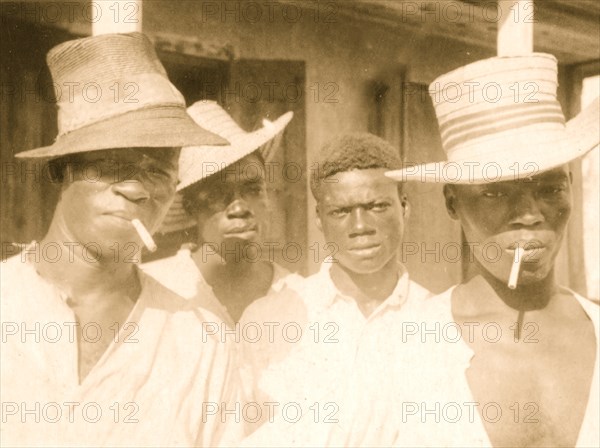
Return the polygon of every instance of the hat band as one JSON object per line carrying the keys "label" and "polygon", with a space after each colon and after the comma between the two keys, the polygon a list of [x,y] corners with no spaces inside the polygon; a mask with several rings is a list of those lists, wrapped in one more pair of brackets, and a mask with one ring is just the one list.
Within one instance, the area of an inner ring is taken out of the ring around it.
{"label": "hat band", "polygon": [[526,159],[531,159],[529,148],[536,146],[545,147],[548,153],[553,153],[555,145],[564,140],[566,136],[566,127],[550,123],[546,119],[542,121],[517,129],[509,125],[504,130],[483,136],[474,137],[464,144],[456,147],[447,152],[447,160],[453,162],[486,162],[499,161],[505,158],[517,160],[522,157]]}
{"label": "hat band", "polygon": [[450,126],[446,126],[442,133],[442,141],[446,151],[450,151],[456,147],[470,140],[505,131],[541,123],[554,123],[563,128],[565,124],[565,119],[559,104],[553,100],[536,103],[527,103],[502,107],[498,108],[498,112],[494,111],[489,111],[478,114],[472,114],[461,119],[455,119]]}
{"label": "hat band", "polygon": [[152,73],[144,73],[125,78],[113,79],[103,82],[90,82],[83,84],[77,83],[72,92],[56,92],[59,99],[58,121],[59,137],[87,125],[129,112],[151,106],[168,105],[176,105],[185,107],[185,101],[183,97],[171,83],[162,74]]}

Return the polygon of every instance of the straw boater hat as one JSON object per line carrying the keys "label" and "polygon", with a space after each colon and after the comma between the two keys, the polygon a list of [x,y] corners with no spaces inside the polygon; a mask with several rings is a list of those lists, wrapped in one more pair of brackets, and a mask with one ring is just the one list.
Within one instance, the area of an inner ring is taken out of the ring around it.
{"label": "straw boater hat", "polygon": [[58,109],[58,135],[53,145],[17,153],[17,157],[50,159],[70,154],[104,149],[138,147],[179,147],[204,144],[215,145],[228,144],[226,140],[196,125],[186,112],[184,97],[169,81],[165,70],[158,58],[151,42],[144,34],[138,33],[100,35],[64,42],[48,52],[47,61],[56,90]]}
{"label": "straw boater hat", "polygon": [[[264,159],[268,162],[270,154],[266,154],[264,150],[268,149],[264,145],[282,133],[293,117],[293,112],[287,112],[274,121],[263,120],[263,127],[252,132],[245,132],[220,105],[213,101],[201,100],[189,107],[187,111],[197,124],[210,131],[221,136],[231,143],[227,146],[215,146],[203,145],[199,147],[186,147],[182,149],[179,161],[179,176],[180,182],[177,187],[178,193],[203,179],[224,169],[260,148]],[[158,233],[168,233],[192,227],[196,225],[195,219],[187,214],[183,207],[181,192],[176,198]]]}
{"label": "straw boater hat", "polygon": [[600,139],[600,104],[598,99],[567,124],[557,97],[557,59],[550,54],[535,53],[524,56],[496,57],[472,63],[440,77],[431,84],[430,91],[435,107],[443,145],[448,161],[408,167],[403,169],[387,172],[387,176],[399,181],[411,181],[474,184],[526,178],[572,161],[598,146]]}

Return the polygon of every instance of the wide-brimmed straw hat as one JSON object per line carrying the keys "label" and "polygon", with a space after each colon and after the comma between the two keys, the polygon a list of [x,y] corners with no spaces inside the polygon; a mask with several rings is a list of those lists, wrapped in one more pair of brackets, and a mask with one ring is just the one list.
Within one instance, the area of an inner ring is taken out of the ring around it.
{"label": "wide-brimmed straw hat", "polygon": [[182,149],[179,161],[179,182],[177,190],[180,191],[201,180],[227,167],[255,151],[283,131],[293,117],[293,112],[287,112],[274,121],[263,120],[263,127],[252,132],[245,132],[217,102],[201,100],[189,107],[187,111],[197,124],[221,136],[231,143],[227,146],[212,146],[204,145],[200,147],[187,147]]}
{"label": "wide-brimmed straw hat", "polygon": [[151,42],[143,33],[108,34],[83,38],[62,43],[49,51],[47,61],[52,76],[58,107],[58,136],[52,145],[18,153],[16,157],[39,158],[54,158],[70,154],[105,149],[139,147],[179,147],[204,144],[211,145],[223,145],[228,143],[225,139],[198,126],[187,114],[183,96],[169,81],[165,70],[158,58]]}
{"label": "wide-brimmed straw hat", "polygon": [[[177,187],[178,193],[175,200],[163,222],[158,233],[168,233],[188,228],[196,225],[195,217],[191,217],[184,211],[181,191],[195,184],[203,179],[224,169],[252,153],[260,149],[264,160],[269,160],[277,148],[268,147],[266,144],[282,133],[293,117],[293,112],[288,112],[282,115],[274,121],[263,120],[263,127],[252,132],[245,132],[220,105],[213,101],[201,100],[189,107],[187,111],[197,124],[227,139],[231,144],[224,146],[214,146],[206,145],[183,148],[179,159],[179,177],[180,181]],[[263,150],[272,151],[268,155]]]}
{"label": "wide-brimmed straw hat", "polygon": [[408,162],[403,169],[387,172],[387,176],[399,181],[414,181],[465,184],[477,184],[527,178],[541,172],[556,168],[584,155],[600,144],[600,103],[597,99],[576,117],[565,124],[565,118],[557,98],[557,59],[550,54],[534,53],[525,56],[496,57],[476,62],[460,68],[438,78],[430,85],[430,93],[434,104],[447,161],[412,166]]}

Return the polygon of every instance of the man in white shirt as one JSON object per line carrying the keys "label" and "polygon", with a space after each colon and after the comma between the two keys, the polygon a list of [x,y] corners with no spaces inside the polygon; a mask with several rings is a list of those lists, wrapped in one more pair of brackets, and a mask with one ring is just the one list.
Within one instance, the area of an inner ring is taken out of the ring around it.
{"label": "man in white shirt", "polygon": [[[141,33],[97,35],[63,43],[48,52],[48,65],[57,86],[70,81],[75,87],[72,95],[59,101],[59,135],[52,145],[17,154],[42,164],[50,160],[50,169],[62,190],[48,232],[41,241],[28,244],[21,253],[3,262],[0,268],[2,334],[1,365],[2,412],[1,434],[2,446],[211,446],[223,439],[224,431],[219,419],[207,415],[208,405],[226,403],[235,400],[231,350],[217,338],[207,336],[202,323],[218,318],[200,307],[194,307],[137,269],[142,242],[152,248],[151,233],[156,230],[172,202],[177,181],[177,160],[181,146],[205,144],[220,145],[228,141],[197,126],[186,113],[182,95],[171,85],[149,39]],[[112,95],[105,95],[94,102],[87,101],[82,87],[92,82],[107,92],[124,80],[137,85],[139,94],[135,103],[114,102]]]}
{"label": "man in white shirt", "polygon": [[269,234],[269,221],[272,217],[267,191],[266,161],[278,148],[277,140],[293,116],[292,112],[285,113],[273,122],[265,121],[263,127],[252,132],[245,132],[217,102],[201,100],[189,107],[188,112],[198,125],[230,141],[230,145],[223,147],[183,147],[179,160],[180,180],[177,189],[181,197],[176,199],[159,231],[165,233],[186,229],[195,235],[194,241],[183,245],[175,256],[144,263],[141,268],[174,292],[199,304],[221,318],[229,327],[234,328],[246,307],[255,300],[271,292],[280,290],[294,275],[275,262],[265,243]]}
{"label": "man in white shirt", "polygon": [[[599,100],[567,124],[556,97],[557,81],[557,60],[551,55],[538,53],[521,56],[491,58],[464,66],[435,80],[431,89],[448,161],[409,168],[387,174],[400,181],[443,182],[447,212],[462,225],[472,274],[461,284],[423,302],[411,321],[399,328],[395,339],[402,342],[377,355],[389,360],[389,368],[384,377],[366,369],[361,375],[371,377],[371,393],[365,394],[356,406],[355,424],[359,426],[375,415],[376,424],[384,429],[378,434],[358,430],[340,443],[354,445],[479,447],[500,446],[600,446],[599,339],[599,306],[558,284],[554,274],[555,264],[573,205],[571,189],[572,175],[567,164],[599,145]],[[492,103],[485,95],[485,84],[497,86],[502,95]],[[511,88],[524,85],[535,86],[535,93],[522,91],[517,94]],[[385,384],[388,396],[376,395],[376,384]],[[449,96],[445,89],[458,88],[459,97]]]}
{"label": "man in white shirt", "polygon": [[[311,189],[317,202],[317,223],[327,242],[325,249],[330,253],[321,266],[320,271],[299,284],[258,300],[247,309],[241,321],[242,327],[254,327],[263,333],[260,338],[245,338],[241,345],[241,366],[246,393],[262,408],[260,421],[269,421],[247,440],[247,444],[292,444],[284,428],[287,423],[308,414],[320,425],[335,425],[341,412],[340,403],[332,398],[335,390],[355,368],[356,359],[364,352],[375,351],[389,342],[375,331],[399,325],[405,308],[429,295],[426,289],[410,280],[405,268],[397,259],[409,206],[401,186],[383,176],[386,171],[400,166],[398,151],[387,142],[371,134],[350,134],[335,139],[321,149],[317,170],[312,171]],[[265,403],[276,402],[277,406],[271,409]]]}

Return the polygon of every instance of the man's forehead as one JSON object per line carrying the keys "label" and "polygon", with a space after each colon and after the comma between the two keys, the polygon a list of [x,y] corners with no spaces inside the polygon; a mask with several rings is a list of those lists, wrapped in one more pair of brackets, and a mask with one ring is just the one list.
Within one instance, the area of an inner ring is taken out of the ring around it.
{"label": "man's forehead", "polygon": [[397,182],[385,176],[386,168],[370,168],[368,169],[355,169],[347,171],[341,171],[325,178],[321,182],[324,187],[330,186],[337,187],[340,189],[344,189],[347,187],[362,188],[366,190],[376,188],[384,187],[390,185],[397,185]]}
{"label": "man's forehead", "polygon": [[86,160],[95,160],[108,158],[117,161],[131,161],[147,159],[151,159],[165,164],[166,165],[174,165],[174,160],[178,157],[180,148],[171,147],[165,148],[148,148],[141,147],[137,148],[117,148],[80,153],[77,157]]}
{"label": "man's forehead", "polygon": [[362,203],[368,203],[381,198],[397,194],[398,183],[382,175],[385,170],[378,171],[374,170],[357,170],[335,174],[323,180],[321,185],[322,191],[320,202],[333,205],[346,205]]}

